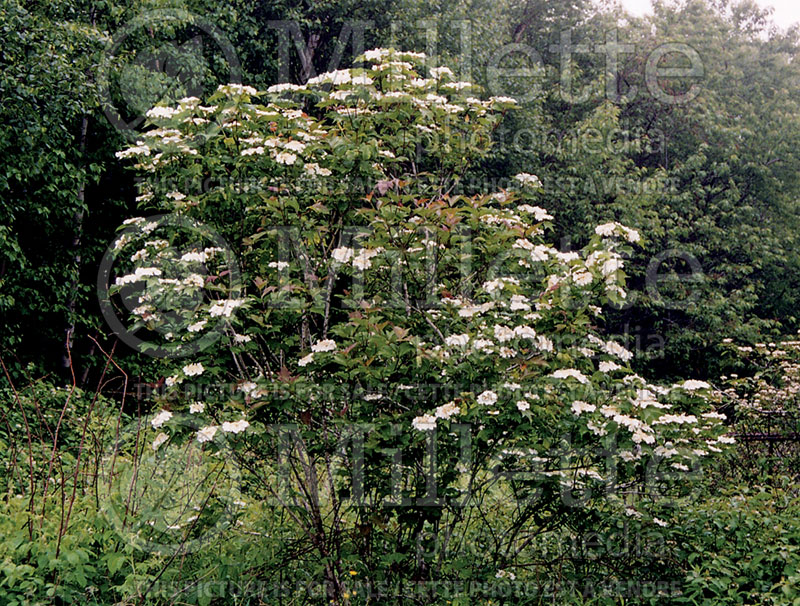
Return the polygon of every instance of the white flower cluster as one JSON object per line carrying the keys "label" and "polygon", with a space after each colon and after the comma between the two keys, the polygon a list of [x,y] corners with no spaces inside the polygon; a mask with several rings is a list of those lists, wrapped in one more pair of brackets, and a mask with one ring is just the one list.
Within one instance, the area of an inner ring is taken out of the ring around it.
{"label": "white flower cluster", "polygon": [[635,230],[622,225],[616,222],[612,222],[599,225],[595,228],[595,233],[604,237],[617,236],[625,237],[630,242],[635,243],[640,241],[641,237],[638,231]]}
{"label": "white flower cluster", "polygon": [[255,96],[259,93],[256,89],[250,86],[243,85],[236,83],[230,83],[225,85],[219,85],[217,90],[222,93],[229,96],[240,95],[246,95]]}
{"label": "white flower cluster", "polygon": [[345,264],[351,261],[354,268],[362,271],[372,268],[372,259],[385,251],[382,247],[372,249],[366,248],[355,250],[349,247],[338,247],[332,251],[331,258],[338,263]]}
{"label": "white flower cluster", "polygon": [[526,173],[520,173],[515,175],[514,179],[524,186],[528,186],[534,188],[542,188],[542,183],[538,176],[532,174]]}

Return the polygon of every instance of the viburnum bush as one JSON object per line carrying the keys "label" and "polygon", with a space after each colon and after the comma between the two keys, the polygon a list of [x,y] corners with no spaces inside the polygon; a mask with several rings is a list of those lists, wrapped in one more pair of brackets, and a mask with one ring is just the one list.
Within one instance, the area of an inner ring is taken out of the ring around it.
{"label": "viburnum bush", "polygon": [[[208,99],[185,98],[175,107],[155,107],[147,115],[154,127],[118,156],[133,159],[142,177],[140,197],[143,207],[213,228],[226,246],[194,245],[177,233],[151,239],[146,218],[131,219],[118,249],[137,241],[128,274],[118,276],[112,292],[134,293],[139,325],[161,331],[173,352],[191,351],[191,356],[163,361],[167,389],[154,409],[155,451],[191,441],[210,453],[227,452],[244,471],[242,495],[284,508],[313,549],[330,599],[347,600],[348,569],[387,579],[403,574],[419,580],[459,574],[448,555],[470,522],[469,509],[485,507],[488,494],[508,516],[484,562],[470,562],[471,574],[493,579],[518,565],[511,546],[520,528],[546,527],[608,506],[659,525],[667,523],[650,510],[703,460],[729,442],[720,416],[705,401],[709,385],[697,380],[670,386],[652,385],[629,369],[630,350],[601,334],[604,305],[624,301],[624,258],[640,240],[639,233],[613,221],[600,225],[584,250],[561,251],[546,242],[551,217],[537,176],[520,173],[501,190],[469,196],[454,193],[468,166],[488,150],[493,130],[516,103],[510,98],[481,99],[476,85],[455,80],[448,67],[427,68],[425,55],[376,48],[357,59],[359,67],[322,74],[303,85],[279,84],[262,93],[241,84],[222,86]],[[197,425],[191,433],[172,419],[187,412]],[[419,551],[423,533],[434,533],[436,548]],[[213,329],[215,335],[189,351],[186,347]]]}

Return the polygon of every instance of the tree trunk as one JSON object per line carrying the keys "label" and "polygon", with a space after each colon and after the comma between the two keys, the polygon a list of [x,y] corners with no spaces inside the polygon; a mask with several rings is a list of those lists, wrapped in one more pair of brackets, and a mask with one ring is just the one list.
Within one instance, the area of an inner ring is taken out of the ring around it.
{"label": "tree trunk", "polygon": [[[85,175],[78,184],[77,195],[78,207],[72,217],[73,237],[70,247],[73,258],[73,269],[67,304],[67,321],[65,329],[65,340],[64,351],[62,355],[62,366],[67,370],[71,365],[71,352],[75,327],[75,310],[77,303],[80,274],[81,257],[80,248],[85,211],[84,209],[86,180]],[[82,159],[86,149],[89,116],[85,113],[81,121],[81,127],[79,141],[79,157]]]}

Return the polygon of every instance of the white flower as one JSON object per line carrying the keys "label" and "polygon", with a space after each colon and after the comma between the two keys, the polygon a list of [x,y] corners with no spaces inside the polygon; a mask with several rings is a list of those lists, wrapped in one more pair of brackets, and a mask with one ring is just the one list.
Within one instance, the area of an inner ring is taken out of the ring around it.
{"label": "white flower", "polygon": [[612,361],[601,361],[599,364],[599,368],[600,372],[605,372],[603,373],[611,372],[623,368],[618,364]]}
{"label": "white flower", "polygon": [[494,325],[494,336],[500,343],[509,341],[514,338],[515,335],[514,330],[502,325]]}
{"label": "white flower", "polygon": [[258,385],[254,382],[250,381],[246,381],[238,386],[238,390],[239,390],[249,395],[253,392],[258,389]]}
{"label": "white flower", "polygon": [[605,261],[601,267],[601,271],[604,276],[608,276],[619,270],[623,269],[624,263],[621,259],[615,257]]}
{"label": "white flower", "polygon": [[195,273],[190,273],[185,279],[184,277],[183,283],[187,285],[193,286],[197,288],[202,288],[205,283],[204,277],[199,274]]}
{"label": "white flower", "polygon": [[257,93],[256,89],[250,86],[246,86],[236,83],[231,83],[224,85],[219,85],[217,89],[220,92],[222,92],[228,95],[232,95],[239,94],[237,95],[246,94],[255,96]]}
{"label": "white flower", "polygon": [[614,235],[618,224],[614,222],[610,222],[595,227],[595,234],[603,236],[609,236]]}
{"label": "white flower", "polygon": [[491,352],[492,348],[494,344],[491,340],[485,339],[476,339],[473,343],[473,348],[478,351]]}
{"label": "white flower", "polygon": [[115,156],[121,159],[126,158],[133,155],[143,155],[150,156],[150,148],[143,144],[141,145],[134,146],[127,149],[116,152]]}
{"label": "white flower", "polygon": [[524,295],[520,295],[512,295],[510,304],[509,309],[513,311],[529,311],[531,307]]}
{"label": "white flower", "polygon": [[498,398],[497,394],[493,391],[487,390],[480,394],[477,398],[477,402],[480,404],[489,406],[494,404],[497,402]]}
{"label": "white flower", "polygon": [[336,344],[334,340],[330,339],[326,339],[316,342],[311,348],[312,352],[323,352],[334,351],[336,348]]}
{"label": "white flower", "polygon": [[534,206],[526,204],[522,204],[516,208],[521,212],[524,212],[529,214],[533,214],[536,221],[539,222],[549,220],[555,218],[544,209],[538,206]]}
{"label": "white flower", "polygon": [[[673,448],[669,447],[670,448],[663,446],[659,446],[654,449],[654,454],[659,457],[668,458],[679,454],[677,450]],[[671,446],[671,443],[668,443],[667,446]]]}
{"label": "white flower", "polygon": [[534,246],[529,240],[520,238],[516,240],[512,247],[513,248],[528,250],[533,250]]}
{"label": "white flower", "polygon": [[577,252],[571,251],[566,252],[562,252],[556,251],[555,255],[560,261],[564,262],[568,262],[577,260],[581,257]]}
{"label": "white flower", "polygon": [[444,88],[452,88],[456,90],[462,90],[466,88],[474,87],[475,85],[470,82],[458,81],[460,82],[451,82],[443,85]]}
{"label": "white flower", "polygon": [[179,384],[183,382],[183,377],[174,376],[170,376],[165,379],[165,383],[167,387],[171,387],[177,384]]}
{"label": "white flower", "polygon": [[181,256],[181,261],[188,262],[199,262],[204,263],[207,259],[207,255],[203,252],[197,252],[193,251],[193,252],[186,253]]}
{"label": "white flower", "polygon": [[554,348],[553,342],[548,338],[540,334],[537,338],[537,346],[540,350],[544,351],[553,352]]}
{"label": "white flower", "polygon": [[195,402],[191,404],[190,403],[189,412],[195,414],[204,412],[204,407],[205,409],[204,403],[199,402]]}
{"label": "white flower", "polygon": [[558,252],[550,247],[543,245],[537,245],[531,252],[531,259],[534,261],[546,261],[551,254],[555,254]]}
{"label": "white flower", "polygon": [[246,335],[236,334],[235,332],[234,337],[234,342],[238,344],[249,343],[252,339],[250,336]]}
{"label": "white flower", "polygon": [[162,410],[151,420],[151,426],[155,429],[159,428],[173,416],[171,412]]}
{"label": "white flower", "polygon": [[340,263],[346,263],[352,258],[353,254],[353,249],[348,247],[338,247],[332,251],[332,258],[336,261]]}
{"label": "white flower", "polygon": [[481,314],[486,312],[494,307],[494,302],[488,302],[480,305],[466,305],[459,309],[458,314],[460,317],[471,317],[477,314]]}
{"label": "white flower", "polygon": [[523,185],[528,185],[534,187],[541,187],[542,184],[539,178],[535,175],[527,173],[520,173],[515,175],[514,179],[518,181]]}
{"label": "white flower", "polygon": [[187,329],[190,332],[198,332],[202,330],[205,326],[207,322],[207,320],[202,320],[188,326]]}
{"label": "white flower", "polygon": [[151,118],[171,118],[181,111],[175,108],[163,107],[154,107],[146,112],[146,117]]}
{"label": "white flower", "polygon": [[205,369],[201,363],[192,363],[184,366],[182,370],[186,376],[197,376],[203,373]]}
{"label": "white flower", "polygon": [[639,232],[633,229],[627,228],[623,226],[626,236],[627,240],[632,243],[639,242],[641,239]]}
{"label": "white flower", "polygon": [[149,305],[143,305],[135,308],[131,311],[134,315],[143,316],[153,311],[153,307]]}
{"label": "white flower", "polygon": [[464,107],[454,104],[453,104],[448,103],[443,105],[443,108],[449,113],[458,113],[464,111]]}
{"label": "white flower", "polygon": [[593,275],[588,272],[581,272],[573,275],[572,277],[574,283],[580,286],[585,286],[591,283],[593,279]]}
{"label": "white flower", "polygon": [[365,75],[359,75],[361,76],[356,76],[352,78],[351,83],[353,85],[369,85],[373,83],[372,79]]}
{"label": "white flower", "polygon": [[168,435],[162,432],[157,435],[152,444],[152,448],[155,452],[162,444],[168,440]]}
{"label": "white flower", "polygon": [[304,86],[287,83],[281,83],[274,85],[270,86],[267,90],[268,93],[278,93],[288,91],[296,91],[301,90],[306,88]]}
{"label": "white flower", "polygon": [[352,78],[350,71],[345,69],[324,73],[309,79],[307,83],[310,84],[318,84],[331,83],[335,85],[345,84],[350,82]]}
{"label": "white flower", "polygon": [[559,369],[554,371],[550,376],[554,378],[561,379],[565,379],[570,377],[574,378],[580,382],[580,383],[587,384],[588,380],[586,376],[581,372],[575,369]]}
{"label": "white flower", "polygon": [[436,68],[432,68],[430,71],[432,78],[439,79],[444,75],[447,75],[451,77],[454,75],[451,69],[445,66]]}
{"label": "white flower", "polygon": [[295,163],[298,157],[295,154],[287,152],[280,152],[275,155],[275,162],[286,165],[291,165]]}
{"label": "white flower", "polygon": [[244,300],[238,300],[231,299],[214,303],[209,309],[209,314],[213,317],[223,316],[230,317],[231,313],[238,307],[244,304]]}
{"label": "white flower", "polygon": [[607,430],[603,427],[596,425],[594,422],[590,421],[587,424],[587,428],[592,431],[595,435],[600,436],[607,435]]}
{"label": "white flower", "polygon": [[535,339],[536,335],[535,331],[531,326],[521,325],[514,328],[514,332],[518,337],[530,339]]}
{"label": "white flower", "polygon": [[452,335],[445,338],[445,344],[451,347],[465,347],[468,343],[470,338],[468,334],[461,334],[459,335]]}
{"label": "white flower", "polygon": [[494,279],[496,280],[492,280],[485,282],[482,286],[482,288],[491,294],[499,288],[502,288],[503,284],[502,280],[498,279]]}
{"label": "white flower", "polygon": [[502,288],[507,284],[514,284],[519,285],[519,280],[515,278],[507,277],[502,277],[496,279],[485,282],[482,286],[482,288],[491,294],[497,290]]}
{"label": "white flower", "polygon": [[326,168],[322,168],[316,163],[308,163],[304,165],[304,170],[308,173],[313,175],[324,176],[329,176],[332,174],[331,170]]}
{"label": "white flower", "polygon": [[392,51],[391,49],[379,48],[374,48],[376,49],[369,50],[364,53],[365,60],[373,61],[379,61],[390,54]]}
{"label": "white flower", "polygon": [[210,441],[213,439],[218,429],[218,426],[207,426],[202,428],[196,432],[196,438],[198,442],[202,443]]}
{"label": "white flower", "polygon": [[[631,399],[632,404],[641,408],[653,407],[661,409],[667,409],[672,407],[668,404],[663,404],[658,401],[654,393],[648,389],[639,389],[636,396]],[[658,387],[653,387],[660,393],[665,393],[662,389]]]}
{"label": "white flower", "polygon": [[436,426],[436,417],[432,415],[420,415],[422,416],[415,417],[412,421],[412,425],[416,430],[421,431],[433,431]]}
{"label": "white flower", "polygon": [[241,156],[258,155],[264,155],[264,146],[258,146],[256,147],[248,148],[241,151]]}
{"label": "white flower", "polygon": [[695,380],[687,380],[678,386],[688,391],[692,391],[702,389],[710,389],[711,387],[709,383],[703,381]]}
{"label": "white flower", "polygon": [[139,281],[143,278],[152,276],[155,277],[160,276],[162,273],[160,269],[153,267],[137,267],[133,274],[131,274],[116,278],[115,285],[122,285]]}
{"label": "white flower", "polygon": [[306,366],[313,361],[313,353],[309,353],[309,354],[299,359],[298,364],[301,368]]}
{"label": "white flower", "polygon": [[454,402],[450,402],[436,408],[435,415],[437,418],[448,419],[453,416],[459,413],[460,409],[458,405]]}
{"label": "white flower", "polygon": [[353,266],[362,271],[371,268],[371,259],[379,253],[382,249],[362,249],[353,259]]}
{"label": "white flower", "polygon": [[293,141],[289,141],[284,144],[283,147],[291,151],[298,152],[302,152],[306,148],[305,144],[299,141]]}
{"label": "white flower", "polygon": [[666,424],[670,423],[681,424],[693,424],[697,422],[697,418],[693,415],[688,415],[684,413],[679,414],[665,414],[653,422],[653,424]]}
{"label": "white flower", "polygon": [[604,237],[608,237],[620,233],[624,234],[627,240],[632,243],[639,242],[641,238],[640,234],[635,230],[624,226],[616,222],[611,222],[596,226],[595,233]]}
{"label": "white flower", "polygon": [[634,429],[632,437],[633,441],[638,444],[644,442],[648,444],[652,444],[655,442],[655,438],[652,434],[647,432],[647,430],[643,427]]}
{"label": "white flower", "polygon": [[530,403],[525,400],[520,400],[516,402],[516,407],[517,407],[519,411],[523,412],[530,409]]}
{"label": "white flower", "polygon": [[245,431],[249,427],[249,423],[246,420],[242,419],[235,422],[223,422],[221,428],[223,432],[232,433],[239,433]]}
{"label": "white flower", "polygon": [[493,96],[488,100],[492,103],[510,104],[514,105],[518,104],[515,98],[504,96]]}
{"label": "white flower", "polygon": [[605,352],[611,355],[614,355],[626,362],[633,358],[633,353],[628,350],[619,344],[613,341],[609,341],[603,344],[603,348]]}
{"label": "white flower", "polygon": [[652,521],[659,526],[664,527],[668,526],[668,523],[654,516]]}
{"label": "white flower", "polygon": [[288,262],[280,261],[275,261],[268,263],[268,267],[281,271],[289,267],[290,264]]}
{"label": "white flower", "polygon": [[580,400],[577,400],[572,403],[571,409],[574,414],[578,416],[584,412],[593,412],[596,410],[596,406]]}
{"label": "white flower", "polygon": [[638,518],[636,519],[641,518],[641,514],[633,508],[628,506],[625,510],[625,514],[631,517]]}

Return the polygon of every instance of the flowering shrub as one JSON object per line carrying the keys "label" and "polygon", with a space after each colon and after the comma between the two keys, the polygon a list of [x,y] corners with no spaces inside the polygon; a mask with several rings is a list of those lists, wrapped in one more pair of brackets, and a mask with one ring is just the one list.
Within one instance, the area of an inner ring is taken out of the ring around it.
{"label": "flowering shrub", "polygon": [[796,478],[800,454],[796,437],[800,421],[800,343],[795,336],[772,342],[764,342],[747,345],[734,343],[733,339],[724,339],[723,344],[732,369],[737,371],[720,377],[722,385],[715,395],[723,404],[737,434],[744,436],[743,444],[729,460],[731,472],[741,476],[744,481],[762,482],[771,477],[783,476]]}
{"label": "flowering shrub", "polygon": [[[360,57],[365,66],[323,74],[302,85],[278,84],[262,94],[247,86],[225,85],[205,102],[187,97],[176,107],[156,107],[147,114],[155,127],[119,157],[132,158],[143,177],[140,199],[144,205],[214,226],[232,248],[241,271],[241,293],[225,268],[215,264],[213,247],[172,255],[173,242],[149,241],[130,258],[138,267],[116,280],[117,289],[136,287],[141,306],[132,311],[147,323],[171,322],[164,334],[176,344],[216,326],[220,338],[194,350],[190,359],[165,363],[167,392],[151,425],[160,431],[155,449],[171,438],[171,411],[188,411],[202,420],[193,435],[175,434],[211,449],[233,442],[233,453],[252,474],[249,491],[287,509],[318,551],[331,598],[342,599],[343,544],[362,523],[359,507],[369,503],[380,511],[370,541],[419,574],[432,574],[433,560],[423,565],[395,535],[413,543],[423,528],[457,528],[463,506],[479,506],[486,494],[523,501],[508,524],[544,524],[543,512],[567,517],[603,493],[622,510],[641,518],[655,495],[654,479],[663,490],[726,442],[721,415],[709,411],[705,398],[709,385],[698,380],[667,386],[652,385],[629,369],[632,352],[599,334],[604,304],[624,300],[624,258],[641,234],[613,221],[599,226],[583,251],[561,251],[546,243],[550,220],[538,177],[520,173],[505,190],[468,197],[451,193],[467,166],[488,149],[491,133],[515,101],[507,98],[480,99],[473,84],[455,81],[446,66],[425,71],[423,55],[376,48]],[[510,565],[508,550],[498,549],[484,574],[496,579],[492,565]],[[179,303],[169,314],[148,307],[154,297]],[[386,559],[378,554],[357,563],[368,569],[386,568]],[[344,470],[332,460],[343,453],[349,462]],[[185,278],[164,277],[177,266]],[[233,384],[233,390],[210,389],[221,383]],[[209,389],[187,391],[190,382]],[[148,222],[132,219],[145,233]]]}
{"label": "flowering shrub", "polygon": [[736,373],[721,378],[726,382],[721,394],[726,397],[735,405],[738,414],[745,415],[752,411],[793,412],[797,410],[797,400],[800,393],[800,341],[788,339],[777,342],[759,343],[752,345],[734,345],[731,339],[726,339],[724,344],[735,357],[758,369],[752,377],[741,377]]}

